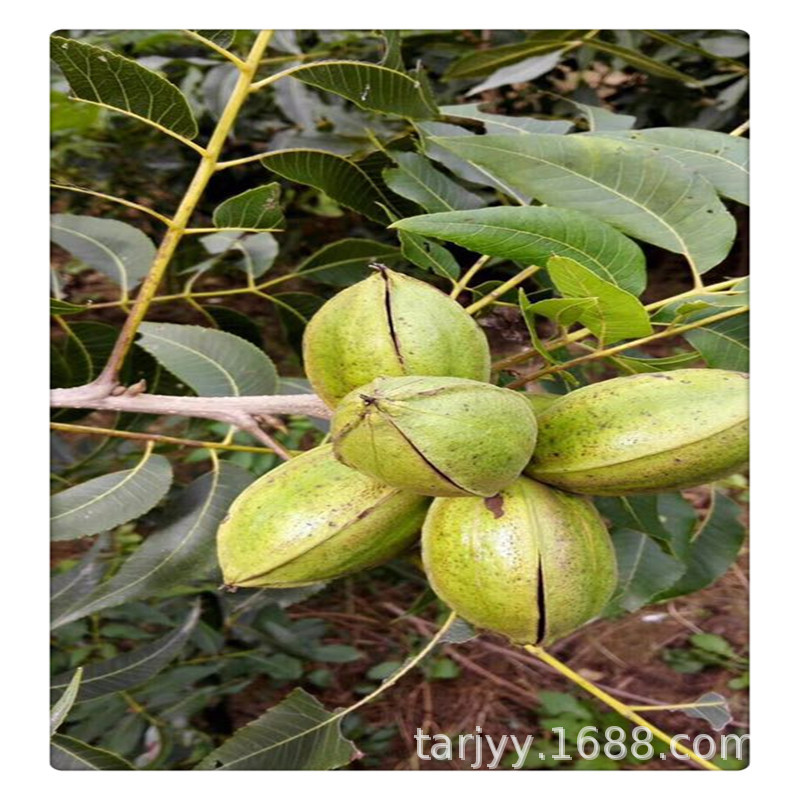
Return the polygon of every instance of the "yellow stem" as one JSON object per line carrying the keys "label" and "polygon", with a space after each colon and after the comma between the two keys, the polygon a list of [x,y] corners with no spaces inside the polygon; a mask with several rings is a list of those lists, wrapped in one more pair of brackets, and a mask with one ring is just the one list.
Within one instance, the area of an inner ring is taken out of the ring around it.
{"label": "yellow stem", "polygon": [[508,384],[508,388],[518,388],[533,380],[574,367],[579,364],[599,359],[658,340],[678,335],[749,311],[749,306],[742,306],[729,311],[707,317],[688,324],[667,329],[645,337],[608,348],[596,351],[560,364],[550,366],[524,375]]}
{"label": "yellow stem", "polygon": [[177,247],[183,236],[189,220],[215,170],[216,163],[240,109],[246,99],[261,57],[271,38],[273,31],[260,31],[246,60],[241,67],[237,81],[200,161],[194,176],[174,216],[171,224],[159,247],[149,272],[144,281],[121,331],[108,362],[97,381],[101,384],[115,383],[119,369],[132,343],[139,325],[143,319]]}
{"label": "yellow stem", "polygon": [[522,271],[493,290],[479,300],[467,307],[466,310],[469,314],[473,314],[488,305],[494,302],[498,297],[502,296],[505,292],[521,283],[540,269],[539,265],[532,265],[522,270]]}
{"label": "yellow stem", "polygon": [[157,443],[172,444],[180,446],[237,452],[257,453],[261,454],[274,453],[272,449],[264,447],[237,445],[220,442],[202,441],[164,435],[111,429],[89,426],[61,423],[50,423],[50,429],[67,433],[87,434],[135,440],[150,441]]}
{"label": "yellow stem", "polygon": [[628,708],[634,711],[652,711],[688,709],[710,707],[719,707],[725,705],[725,701],[717,701],[715,702],[705,702],[677,704],[667,704],[645,705],[637,706],[629,705]]}
{"label": "yellow stem", "polygon": [[747,120],[731,132],[729,135],[738,137],[742,135],[749,130],[750,124],[750,120]]}
{"label": "yellow stem", "polygon": [[654,736],[682,753],[699,765],[708,770],[720,770],[721,768],[697,755],[688,748],[681,744],[636,713],[632,708],[601,689],[541,648],[533,645],[525,645],[524,649],[603,702],[625,718],[649,730]]}
{"label": "yellow stem", "polygon": [[233,63],[240,69],[244,66],[244,62],[236,55],[195,31],[186,29],[183,32],[192,38],[208,47]]}
{"label": "yellow stem", "polygon": [[479,258],[467,271],[455,285],[449,296],[455,299],[469,284],[471,280],[475,275],[492,257],[488,255],[484,255]]}

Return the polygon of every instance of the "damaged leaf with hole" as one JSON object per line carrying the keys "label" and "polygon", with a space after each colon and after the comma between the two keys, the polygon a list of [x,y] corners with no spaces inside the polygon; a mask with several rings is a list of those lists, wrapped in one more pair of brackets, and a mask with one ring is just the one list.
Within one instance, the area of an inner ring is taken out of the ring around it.
{"label": "damaged leaf with hole", "polygon": [[385,486],[340,463],[334,458],[330,444],[306,452],[269,472],[253,483],[234,501],[217,534],[218,555],[225,583],[228,587],[293,587],[327,581],[383,563],[401,552],[416,540],[430,501],[426,498]]}
{"label": "damaged leaf with hole", "polygon": [[457,614],[475,626],[503,634],[517,644],[550,645],[601,613],[617,584],[616,558],[610,536],[597,510],[588,499],[556,490],[522,476],[494,498],[439,498],[434,500],[423,527],[422,558],[429,581],[436,594]]}
{"label": "damaged leaf with hole", "polygon": [[397,377],[407,375],[449,376],[488,381],[490,373],[490,354],[487,339],[475,321],[457,302],[429,284],[375,264],[377,270],[374,275],[340,292],[325,304],[310,321],[304,334],[303,351],[306,374],[316,392],[331,407],[335,407],[346,394],[378,377]]}
{"label": "damaged leaf with hole", "polygon": [[340,461],[388,485],[430,496],[494,495],[518,477],[529,460],[536,442],[537,424],[532,406],[521,393],[477,381],[455,378],[409,376],[400,378],[380,378],[350,393],[338,406],[332,420],[334,451]]}

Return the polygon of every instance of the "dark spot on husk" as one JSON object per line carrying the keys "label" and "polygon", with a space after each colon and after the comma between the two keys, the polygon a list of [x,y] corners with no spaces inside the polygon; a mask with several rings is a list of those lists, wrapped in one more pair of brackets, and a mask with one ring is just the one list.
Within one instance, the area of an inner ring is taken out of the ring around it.
{"label": "dark spot on husk", "polygon": [[484,503],[487,509],[492,513],[494,518],[497,519],[504,516],[504,501],[502,495],[498,494],[498,495],[484,499]]}

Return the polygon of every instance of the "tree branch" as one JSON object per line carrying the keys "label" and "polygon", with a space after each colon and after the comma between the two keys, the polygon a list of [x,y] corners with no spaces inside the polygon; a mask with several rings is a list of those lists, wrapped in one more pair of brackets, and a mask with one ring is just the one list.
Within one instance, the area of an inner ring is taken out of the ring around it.
{"label": "tree branch", "polygon": [[231,424],[251,432],[257,416],[289,414],[305,415],[328,419],[332,413],[315,394],[217,397],[188,397],[137,393],[135,387],[130,387],[118,394],[108,393],[101,395],[96,385],[89,385],[51,391],[51,406],[58,408],[74,408],[104,410],[162,415],[176,415],[209,419]]}

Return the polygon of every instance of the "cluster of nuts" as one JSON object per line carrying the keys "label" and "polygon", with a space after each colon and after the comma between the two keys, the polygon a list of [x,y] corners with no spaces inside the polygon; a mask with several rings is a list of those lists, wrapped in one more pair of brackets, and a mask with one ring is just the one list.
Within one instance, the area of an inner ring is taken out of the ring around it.
{"label": "cluster of nuts", "polygon": [[587,495],[619,495],[689,487],[732,473],[747,459],[747,380],[741,373],[710,369],[680,370],[618,378],[581,388],[540,409],[526,394],[491,385],[489,346],[480,328],[458,303],[428,284],[381,267],[376,274],[340,292],[314,315],[304,336],[306,374],[319,395],[333,409],[332,442],[309,451],[261,477],[236,499],[218,532],[218,554],[227,586],[292,587],[330,580],[384,562],[405,550],[422,534],[422,561],[432,588],[445,603],[473,625],[502,633],[517,643],[548,644],[600,614],[617,586],[615,553],[606,526]]}

